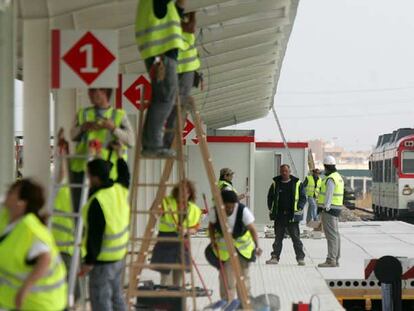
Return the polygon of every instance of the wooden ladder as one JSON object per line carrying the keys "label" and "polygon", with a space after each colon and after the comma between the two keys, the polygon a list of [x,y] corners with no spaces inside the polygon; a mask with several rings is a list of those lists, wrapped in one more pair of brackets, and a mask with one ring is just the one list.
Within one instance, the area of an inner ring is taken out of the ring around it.
{"label": "wooden ladder", "polygon": [[[174,158],[166,158],[163,170],[159,183],[140,183],[139,179],[141,156],[142,137],[144,116],[144,111],[140,112],[134,167],[130,199],[131,209],[131,228],[129,256],[129,262],[125,265],[128,272],[123,275],[129,275],[129,282],[127,292],[127,300],[131,309],[134,304],[133,299],[139,297],[192,297],[194,311],[196,308],[196,297],[193,268],[193,264],[190,264],[191,282],[191,289],[185,291],[184,287],[177,291],[161,290],[146,290],[138,289],[142,271],[146,268],[162,268],[183,270],[183,286],[185,282],[185,275],[186,267],[184,253],[184,242],[187,246],[190,258],[191,258],[191,250],[189,238],[185,237],[181,226],[178,238],[155,237],[157,220],[162,212],[162,201],[165,196],[167,187],[171,187],[175,185],[168,182],[170,178],[175,161],[177,161],[179,184],[179,193],[180,199],[177,206],[186,206],[182,182],[185,178],[184,156],[182,134],[183,123],[181,117],[181,109],[178,96],[177,98],[177,115],[178,119],[175,140],[173,145],[178,155]],[[207,144],[206,135],[202,129],[200,113],[196,109],[194,101],[191,97],[192,114],[199,145],[214,201],[217,206],[217,215],[223,234],[230,256],[231,263],[236,280],[237,289],[244,310],[250,309],[250,300],[241,270],[238,255],[234,247],[232,237],[228,229],[224,207],[219,189],[216,184],[216,179],[212,162]],[[177,241],[181,242],[181,258],[183,262],[179,264],[148,264],[147,260],[150,253],[150,247],[158,241]],[[156,195],[149,209],[138,209],[138,191],[139,187],[157,187]],[[145,214],[149,216],[143,236],[137,236],[137,218],[138,214]],[[184,213],[179,213],[180,224]],[[137,251],[137,243],[141,244]]]}

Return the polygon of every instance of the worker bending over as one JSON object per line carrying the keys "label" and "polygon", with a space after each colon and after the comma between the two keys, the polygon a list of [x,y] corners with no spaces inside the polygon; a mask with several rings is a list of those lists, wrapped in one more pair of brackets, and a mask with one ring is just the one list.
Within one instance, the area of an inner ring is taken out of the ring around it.
{"label": "worker bending over", "polygon": [[344,184],[342,177],[337,171],[335,158],[331,156],[326,156],[323,163],[325,170],[325,177],[322,182],[320,193],[318,197],[318,210],[320,211],[321,215],[322,226],[326,237],[328,252],[327,257],[325,262],[318,265],[318,267],[335,267],[339,266],[340,250],[341,247],[340,242],[340,235],[338,225],[338,220],[343,206]]}
{"label": "worker bending over", "polygon": [[41,186],[29,179],[22,179],[12,184],[7,193],[4,206],[0,208],[0,310],[43,311],[63,311],[67,304],[67,293],[66,270],[51,234],[44,224],[45,220],[39,213],[45,202],[44,191]]}
{"label": "worker bending over", "polygon": [[86,254],[81,270],[82,275],[89,273],[89,289],[92,311],[101,311],[113,310],[122,311],[127,309],[123,296],[123,288],[121,282],[121,277],[124,264],[124,258],[126,254],[129,235],[129,225],[130,209],[128,201],[128,190],[130,178],[127,163],[120,157],[117,161],[118,178],[115,182],[109,178],[110,170],[108,162],[102,159],[96,159],[88,162],[87,170],[91,188],[87,204],[83,207],[82,214],[85,226],[85,237],[83,243],[86,250]]}
{"label": "worker bending over", "polygon": [[[163,131],[164,125],[172,111],[176,98],[178,84],[177,67],[178,52],[185,49],[181,25],[181,18],[183,17],[186,0],[177,0],[176,2],[171,0],[147,0],[138,2],[135,30],[136,41],[141,57],[144,61],[151,80],[152,90],[152,100],[147,112],[143,130],[142,145],[143,145],[142,154],[149,157],[155,156],[162,157],[167,157],[176,155],[174,151],[164,146],[164,139]],[[169,123],[166,128],[166,132],[173,131],[173,124]]]}
{"label": "worker bending over", "polygon": [[[179,195],[180,188],[179,184],[174,187],[170,195],[164,198],[162,202],[162,214],[159,220],[158,229],[158,237],[163,238],[167,237],[179,238],[180,227],[183,227],[185,237],[184,238],[184,260],[181,255],[182,245],[180,242],[171,242],[161,241],[157,242],[153,250],[151,261],[152,264],[185,264],[189,270],[190,260],[190,256],[187,235],[196,233],[200,223],[201,213],[201,209],[194,203],[196,199],[196,191],[193,183],[187,179],[182,182],[182,187],[187,205],[180,207],[180,193]],[[170,285],[181,286],[182,276],[182,270],[164,269],[155,269],[161,273],[161,285]],[[172,271],[172,283],[170,279]],[[183,222],[181,226],[180,217]]]}
{"label": "worker bending over", "polygon": [[[238,201],[237,194],[233,191],[222,190],[221,194],[225,209],[226,220],[233,238],[233,243],[238,255],[241,269],[241,273],[244,278],[245,283],[248,293],[250,293],[249,262],[255,262],[256,257],[261,255],[262,251],[259,247],[259,242],[257,232],[254,225],[254,217],[249,208]],[[221,227],[217,217],[216,210],[212,209],[209,214],[209,233],[211,241],[211,246],[214,256],[221,262],[218,266],[221,271],[219,275],[220,289],[220,294],[221,298],[230,301],[235,298],[236,290],[236,281],[234,276],[229,253],[223,236]]]}

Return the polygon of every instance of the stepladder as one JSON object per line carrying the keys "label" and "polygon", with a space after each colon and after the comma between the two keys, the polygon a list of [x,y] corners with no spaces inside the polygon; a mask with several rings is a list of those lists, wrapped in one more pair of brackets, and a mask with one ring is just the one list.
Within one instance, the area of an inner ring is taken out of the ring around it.
{"label": "stepladder", "polygon": [[81,210],[88,200],[89,184],[85,173],[81,180],[73,181],[70,177],[69,162],[74,159],[86,161],[90,160],[99,154],[100,145],[95,142],[91,143],[87,155],[73,155],[69,154],[68,144],[63,136],[63,130],[60,130],[58,136],[59,141],[55,149],[54,162],[54,172],[50,186],[47,207],[47,211],[50,216],[48,225],[54,237],[62,259],[65,264],[67,271],[68,295],[68,306],[72,311],[75,307],[75,301],[86,307],[86,283],[84,278],[79,278],[78,274],[83,253],[82,245],[83,231],[84,227]]}
{"label": "stepladder", "polygon": [[[131,229],[129,254],[124,275],[129,280],[126,294],[130,309],[134,311],[140,300],[144,300],[149,297],[179,297],[185,301],[185,297],[192,297],[193,306],[188,309],[195,310],[203,309],[196,306],[196,297],[200,295],[195,286],[195,278],[193,268],[200,275],[195,261],[192,257],[190,240],[191,236],[184,225],[187,216],[185,207],[188,205],[185,186],[186,175],[185,168],[185,160],[182,135],[183,123],[179,97],[177,103],[178,116],[175,140],[173,144],[176,153],[176,157],[164,159],[162,173],[158,181],[145,182],[141,180],[140,171],[145,169],[142,164],[148,160],[143,158],[140,153],[144,113],[140,112],[139,123],[139,133],[137,137],[137,151],[135,157],[132,187],[130,195],[131,211]],[[216,181],[212,160],[209,152],[205,134],[202,127],[200,114],[196,109],[194,101],[190,97],[191,105],[191,112],[196,131],[203,162],[208,178],[212,194],[216,207],[218,220],[223,230],[223,236],[229,251],[231,263],[243,309],[250,309],[250,303],[246,286],[242,275],[238,256],[233,244],[233,240],[228,228],[224,207]],[[146,286],[145,274],[146,270],[164,268],[181,272],[180,282],[173,292],[162,286],[154,288]],[[181,250],[181,261],[175,263],[157,264],[151,263],[154,249],[162,242],[169,243],[179,243]],[[164,236],[157,232],[157,225],[162,217],[171,212],[176,226],[175,236]],[[177,210],[173,211],[169,210],[165,203],[167,189],[174,186],[178,187],[179,197]],[[138,204],[139,195],[143,195],[148,187],[154,187],[155,195],[151,203],[146,205]],[[138,228],[138,215],[146,215],[146,229]],[[190,274],[189,283],[186,282],[186,274],[188,270]],[[200,278],[206,294],[208,291],[201,277]],[[174,167],[177,171],[176,176],[172,178]],[[191,260],[185,260],[186,256]]]}

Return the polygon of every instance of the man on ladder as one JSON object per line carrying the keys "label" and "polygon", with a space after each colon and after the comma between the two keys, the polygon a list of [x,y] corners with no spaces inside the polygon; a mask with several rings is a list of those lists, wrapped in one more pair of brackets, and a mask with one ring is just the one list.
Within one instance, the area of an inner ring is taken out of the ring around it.
{"label": "man on ladder", "polygon": [[116,146],[119,157],[117,161],[118,179],[114,182],[110,177],[110,167],[107,161],[98,158],[87,163],[87,168],[91,189],[88,201],[81,211],[85,226],[85,237],[82,245],[86,248],[86,253],[80,274],[84,275],[89,273],[89,292],[93,311],[100,311],[113,310],[126,311],[126,306],[123,296],[121,278],[129,236],[129,224],[130,210],[128,200],[128,191],[130,178],[127,163],[119,156],[122,151],[121,146]]}
{"label": "man on ladder", "polygon": [[[152,98],[150,107],[148,109],[143,130],[142,145],[142,155],[152,157],[167,157],[176,155],[174,151],[164,146],[163,127],[173,109],[176,97],[178,83],[177,70],[177,59],[179,50],[184,50],[186,46],[183,38],[180,18],[183,17],[186,0],[177,0],[177,2],[170,0],[159,1],[153,0],[139,1],[137,11],[135,32],[136,40],[141,56],[144,60],[151,79],[152,91]],[[167,125],[166,132],[173,131],[174,129],[172,122]]]}
{"label": "man on ladder", "polygon": [[[112,108],[110,104],[112,89],[107,88],[103,89],[89,89],[88,94],[93,107],[82,108],[78,111],[72,128],[70,132],[72,141],[76,142],[76,155],[84,156],[86,158],[75,158],[70,161],[71,179],[72,183],[79,184],[83,183],[88,153],[88,148],[91,141],[98,141],[102,146],[101,153],[102,159],[112,162],[112,167],[110,175],[114,180],[117,178],[116,165],[118,154],[112,150],[112,145],[115,141],[121,143],[123,147],[122,158],[126,159],[126,148],[134,146],[134,133],[131,125],[124,110]],[[77,209],[79,205],[81,188],[72,189],[73,204]]]}

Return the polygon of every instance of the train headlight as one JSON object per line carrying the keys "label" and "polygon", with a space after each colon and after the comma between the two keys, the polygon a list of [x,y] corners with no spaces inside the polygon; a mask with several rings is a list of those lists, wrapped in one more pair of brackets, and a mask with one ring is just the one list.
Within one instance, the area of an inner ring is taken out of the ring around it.
{"label": "train headlight", "polygon": [[409,195],[413,194],[414,190],[412,187],[411,189],[409,185],[405,185],[402,191],[402,194],[405,195]]}

